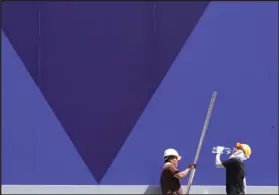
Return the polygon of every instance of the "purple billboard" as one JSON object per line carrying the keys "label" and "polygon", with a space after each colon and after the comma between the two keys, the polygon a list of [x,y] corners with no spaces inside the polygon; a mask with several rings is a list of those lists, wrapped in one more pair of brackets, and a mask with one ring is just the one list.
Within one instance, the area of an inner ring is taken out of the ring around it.
{"label": "purple billboard", "polygon": [[[232,146],[238,141],[250,144],[253,152],[251,158],[247,163],[247,181],[249,185],[278,185],[278,10],[276,2],[255,3],[251,2],[211,2],[73,2],[4,2],[2,16],[2,145],[2,184],[34,184],[57,185],[93,184],[110,185],[157,185],[162,164],[162,154],[165,148],[174,147],[184,156],[180,164],[185,165],[193,161],[212,91],[216,90],[218,95],[212,117],[201,154],[195,179],[195,185],[224,185],[224,172],[214,167],[214,157],[211,153],[212,146],[219,145]],[[267,151],[269,155],[269,164],[259,177],[258,169],[266,163]],[[170,140],[169,136],[170,132],[174,135]],[[131,170],[135,175],[131,179]]]}

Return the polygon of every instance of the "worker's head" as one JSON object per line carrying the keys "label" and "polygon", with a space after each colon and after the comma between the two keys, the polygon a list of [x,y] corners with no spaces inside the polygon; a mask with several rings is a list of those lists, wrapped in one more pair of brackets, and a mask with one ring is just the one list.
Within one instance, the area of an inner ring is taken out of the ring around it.
{"label": "worker's head", "polygon": [[234,147],[233,152],[230,158],[238,158],[242,160],[246,160],[250,158],[251,154],[251,150],[250,146],[246,144],[242,144],[238,142],[237,141],[235,148]]}
{"label": "worker's head", "polygon": [[178,166],[178,161],[181,160],[181,157],[175,149],[169,148],[170,149],[166,149],[164,152],[164,156],[163,157],[165,161],[165,162],[169,162],[176,166]]}

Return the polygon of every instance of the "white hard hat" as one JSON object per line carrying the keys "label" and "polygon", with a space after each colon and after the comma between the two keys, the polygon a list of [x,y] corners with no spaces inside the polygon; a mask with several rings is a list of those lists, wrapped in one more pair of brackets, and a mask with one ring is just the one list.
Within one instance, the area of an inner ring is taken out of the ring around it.
{"label": "white hard hat", "polygon": [[173,156],[177,157],[178,161],[179,159],[180,161],[181,157],[175,149],[169,148],[170,149],[166,149],[164,152],[164,156],[163,157],[164,159],[169,156]]}

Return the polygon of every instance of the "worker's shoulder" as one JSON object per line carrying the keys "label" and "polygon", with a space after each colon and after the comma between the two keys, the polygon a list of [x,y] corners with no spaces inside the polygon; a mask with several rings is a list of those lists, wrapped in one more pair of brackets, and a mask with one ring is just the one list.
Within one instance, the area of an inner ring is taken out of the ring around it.
{"label": "worker's shoulder", "polygon": [[244,164],[240,159],[236,158],[231,158],[227,160],[227,164],[230,164],[234,166],[244,166]]}
{"label": "worker's shoulder", "polygon": [[164,165],[165,168],[172,166],[173,165],[169,162],[166,162]]}
{"label": "worker's shoulder", "polygon": [[175,167],[172,163],[168,162],[167,161],[164,165],[164,169],[174,169]]}
{"label": "worker's shoulder", "polygon": [[233,158],[229,159],[230,161],[238,164],[242,164],[243,163],[240,159],[236,158]]}

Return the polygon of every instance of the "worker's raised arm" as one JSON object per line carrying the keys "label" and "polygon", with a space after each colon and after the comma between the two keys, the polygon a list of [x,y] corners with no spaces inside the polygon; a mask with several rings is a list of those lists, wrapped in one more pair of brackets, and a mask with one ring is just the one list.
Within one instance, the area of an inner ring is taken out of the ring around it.
{"label": "worker's raised arm", "polygon": [[184,171],[176,173],[174,176],[179,179],[185,178],[188,174],[190,170],[195,168],[197,166],[193,164],[190,164]]}
{"label": "worker's raised arm", "polygon": [[194,166],[196,165],[192,165],[192,164],[188,166],[185,170],[180,172],[177,168],[170,163],[166,163],[165,165],[165,169],[166,167],[173,175],[175,177],[178,179],[181,179],[186,177],[191,169],[196,167]]}
{"label": "worker's raised arm", "polygon": [[215,164],[217,168],[224,168],[224,166],[220,158],[222,153],[224,149],[224,147],[220,146],[218,146],[216,150]]}
{"label": "worker's raised arm", "polygon": [[224,167],[220,158],[221,156],[221,154],[216,154],[215,160],[215,164],[217,168],[224,168]]}

